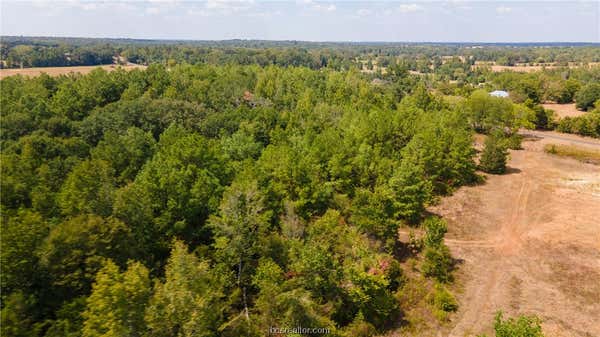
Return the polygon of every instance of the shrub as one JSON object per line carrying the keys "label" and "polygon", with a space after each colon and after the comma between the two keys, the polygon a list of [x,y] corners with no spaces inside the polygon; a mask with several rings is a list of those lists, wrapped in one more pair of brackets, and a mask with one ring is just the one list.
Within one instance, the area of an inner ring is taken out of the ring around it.
{"label": "shrub", "polygon": [[424,255],[424,261],[422,265],[422,270],[425,276],[433,277],[440,282],[451,282],[453,278],[451,274],[452,268],[452,259],[448,247],[443,244],[438,246],[425,248]]}
{"label": "shrub", "polygon": [[596,83],[590,83],[580,89],[577,93],[575,97],[576,101],[576,108],[583,110],[588,110],[593,107],[596,100],[600,99],[600,84]]}
{"label": "shrub", "polygon": [[509,136],[508,136],[503,139],[503,143],[506,148],[514,150],[518,150],[522,149],[521,143],[522,143],[523,136],[519,134],[515,133]]}
{"label": "shrub", "polygon": [[439,282],[447,282],[452,281],[452,277],[451,273],[452,269],[452,258],[448,249],[443,242],[444,236],[447,231],[447,226],[444,220],[436,217],[430,217],[424,221],[424,226],[426,230],[426,233],[423,239],[423,243],[425,247],[424,254],[424,261],[422,265],[422,270],[425,276],[436,278]]}
{"label": "shrub", "polygon": [[449,313],[454,312],[458,309],[458,303],[454,296],[441,284],[436,284],[433,293],[429,299],[434,308],[434,315],[441,321],[447,321]]}
{"label": "shrub", "polygon": [[566,117],[560,120],[556,129],[561,132],[576,134],[598,138],[600,138],[600,112],[593,111],[585,115],[580,116],[576,117]]}
{"label": "shrub", "polygon": [[541,320],[534,316],[520,316],[517,318],[509,318],[504,321],[502,312],[498,312],[495,319],[494,328],[497,337],[544,337],[541,327]]}
{"label": "shrub", "polygon": [[423,224],[425,228],[426,232],[424,239],[424,244],[428,247],[436,247],[442,244],[444,236],[447,231],[447,226],[444,220],[440,218],[436,217],[430,217],[425,220]]}
{"label": "shrub", "polygon": [[485,147],[481,156],[480,161],[480,168],[485,172],[495,174],[500,174],[505,173],[508,153],[505,145],[499,137],[494,135],[490,135],[485,142]]}

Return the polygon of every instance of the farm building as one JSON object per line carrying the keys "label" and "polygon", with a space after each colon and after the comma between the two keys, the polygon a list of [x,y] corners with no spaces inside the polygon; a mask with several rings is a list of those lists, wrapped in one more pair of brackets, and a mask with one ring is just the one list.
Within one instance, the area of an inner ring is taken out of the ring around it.
{"label": "farm building", "polygon": [[494,90],[496,91],[490,92],[490,96],[506,98],[509,97],[509,93],[506,91],[498,90]]}

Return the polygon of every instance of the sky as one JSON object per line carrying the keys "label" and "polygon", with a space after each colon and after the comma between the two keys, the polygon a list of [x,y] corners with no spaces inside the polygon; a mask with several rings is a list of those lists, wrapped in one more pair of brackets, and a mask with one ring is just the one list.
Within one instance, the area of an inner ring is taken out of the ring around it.
{"label": "sky", "polygon": [[450,42],[600,42],[600,0],[584,1],[474,1],[463,0],[431,1],[416,0],[410,1],[327,1],[305,0],[287,1],[233,0],[146,0],[112,0],[108,1],[66,0],[61,1],[39,0],[20,1],[0,0],[0,35],[42,36],[101,37],[128,38],[206,40],[243,39],[324,41]]}

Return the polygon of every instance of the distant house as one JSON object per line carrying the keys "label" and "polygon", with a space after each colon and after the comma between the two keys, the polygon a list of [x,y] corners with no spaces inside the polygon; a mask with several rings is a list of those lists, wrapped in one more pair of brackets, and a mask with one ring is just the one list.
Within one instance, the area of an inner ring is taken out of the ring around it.
{"label": "distant house", "polygon": [[509,97],[509,93],[506,91],[500,90],[496,90],[492,92],[490,92],[490,96],[505,98]]}

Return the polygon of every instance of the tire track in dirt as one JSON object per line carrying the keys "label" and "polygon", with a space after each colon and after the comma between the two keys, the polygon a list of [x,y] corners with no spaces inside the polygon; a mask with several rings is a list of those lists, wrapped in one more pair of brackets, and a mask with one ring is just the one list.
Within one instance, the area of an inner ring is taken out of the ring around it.
{"label": "tire track in dirt", "polygon": [[[519,251],[521,244],[518,221],[521,219],[527,204],[528,197],[531,192],[531,187],[524,174],[521,178],[519,193],[516,198],[512,201],[511,209],[512,208],[508,221],[503,222],[499,231],[499,237],[500,243],[493,245],[494,249],[492,253],[495,256],[489,259],[490,263],[481,263],[485,267],[477,273],[482,277],[476,281],[474,286],[467,288],[467,292],[476,294],[465,299],[461,305],[468,309],[460,314],[454,329],[450,332],[449,336],[454,337],[464,336],[464,331],[469,331],[471,327],[481,326],[481,323],[490,320],[489,313],[493,310],[502,302],[493,296],[499,292],[499,289],[506,280],[499,275],[502,271],[507,269],[505,266],[511,262],[509,257],[516,254]],[[460,248],[476,248],[479,246],[466,244]],[[494,239],[483,240],[484,241],[490,242]]]}

